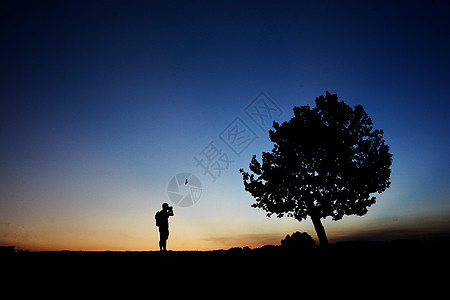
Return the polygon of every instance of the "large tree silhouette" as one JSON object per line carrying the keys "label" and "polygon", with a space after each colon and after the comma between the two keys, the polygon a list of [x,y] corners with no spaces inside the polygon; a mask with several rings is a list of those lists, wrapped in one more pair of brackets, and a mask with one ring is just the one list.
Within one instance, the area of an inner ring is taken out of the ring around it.
{"label": "large tree silhouette", "polygon": [[300,221],[310,216],[321,245],[327,244],[328,240],[321,219],[331,216],[333,220],[339,220],[345,215],[365,215],[369,207],[375,203],[374,193],[381,193],[390,186],[392,155],[382,136],[384,131],[372,128],[373,123],[360,104],[353,108],[338,99],[337,95],[326,92],[326,96],[316,97],[316,107],[312,108],[308,106],[293,107],[294,117],[280,125],[273,121],[273,130],[269,130],[269,136],[274,145],[272,152],[262,152],[262,164],[254,155],[249,165],[250,173],[240,169],[246,191],[250,192],[256,200],[252,207],[261,208],[268,212],[268,216],[275,214],[279,217],[286,215]]}

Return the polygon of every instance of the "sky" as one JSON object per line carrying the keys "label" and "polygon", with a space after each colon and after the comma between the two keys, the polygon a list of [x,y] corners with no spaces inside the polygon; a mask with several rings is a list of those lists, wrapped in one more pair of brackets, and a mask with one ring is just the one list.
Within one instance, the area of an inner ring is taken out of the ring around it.
{"label": "sky", "polygon": [[[170,218],[169,250],[206,250],[280,243],[285,234],[305,230],[318,241],[310,219],[299,222],[292,218],[267,218],[265,212],[251,207],[255,200],[245,191],[239,169],[247,169],[252,155],[272,150],[268,130],[272,121],[282,122],[292,118],[294,106],[315,105],[315,98],[329,91],[351,106],[361,104],[374,122],[374,128],[384,129],[384,137],[393,155],[391,187],[381,194],[365,216],[347,216],[336,222],[328,218],[323,221],[330,242],[355,239],[386,240],[405,238],[431,240],[450,239],[450,138],[450,92],[450,3],[446,1],[310,1],[2,1],[0,5],[0,98],[0,245],[32,250],[157,250],[159,238],[154,216],[164,201],[174,206],[174,217]],[[189,184],[180,181],[185,177],[191,179]],[[258,108],[261,115],[251,114]]]}

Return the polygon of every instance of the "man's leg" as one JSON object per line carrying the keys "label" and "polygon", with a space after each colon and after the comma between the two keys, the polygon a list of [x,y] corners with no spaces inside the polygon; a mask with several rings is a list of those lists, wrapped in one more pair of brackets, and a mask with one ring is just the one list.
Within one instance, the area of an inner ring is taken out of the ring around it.
{"label": "man's leg", "polygon": [[165,239],[162,240],[162,245],[163,251],[167,251],[166,246],[167,240]]}
{"label": "man's leg", "polygon": [[161,232],[160,230],[160,238],[159,243],[160,251],[163,251],[163,247],[164,249],[166,245],[165,246],[164,233],[165,232]]}
{"label": "man's leg", "polygon": [[166,245],[169,233],[165,231],[161,231],[160,234],[160,250],[162,251],[166,251],[167,249],[166,250]]}

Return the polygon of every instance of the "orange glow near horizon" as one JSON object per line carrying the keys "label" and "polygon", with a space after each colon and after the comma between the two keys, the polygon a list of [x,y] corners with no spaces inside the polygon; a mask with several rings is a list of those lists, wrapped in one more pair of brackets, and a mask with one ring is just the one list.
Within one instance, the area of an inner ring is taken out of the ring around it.
{"label": "orange glow near horizon", "polygon": [[[119,230],[101,230],[95,231],[67,229],[63,228],[30,232],[26,232],[20,228],[16,228],[16,232],[10,232],[8,236],[4,230],[2,234],[3,236],[2,246],[13,246],[17,249],[36,251],[58,251],[63,250],[80,251],[158,251],[158,244],[159,236],[157,228],[149,226],[150,230],[139,230],[126,232]],[[278,232],[257,232],[239,233],[237,227],[216,234],[206,231],[201,231],[192,226],[187,226],[184,230],[179,227],[179,222],[172,222],[173,227],[168,241],[168,249],[173,251],[190,250],[208,251],[206,250],[228,249],[232,247],[246,247],[255,248],[265,245],[279,245],[282,238],[295,231],[307,231],[318,241],[312,226],[307,219],[294,228],[288,224],[280,227]],[[365,225],[361,223],[357,226],[350,224],[340,224],[330,221],[325,224],[330,242],[334,242],[342,240],[360,239],[379,240],[392,240],[411,237],[416,238],[422,235],[436,235],[449,233],[450,223],[448,216],[437,215],[427,218],[422,218],[415,216],[404,217],[399,220],[394,219],[391,224],[384,219],[376,225],[372,224]],[[271,224],[266,224],[268,229]]]}

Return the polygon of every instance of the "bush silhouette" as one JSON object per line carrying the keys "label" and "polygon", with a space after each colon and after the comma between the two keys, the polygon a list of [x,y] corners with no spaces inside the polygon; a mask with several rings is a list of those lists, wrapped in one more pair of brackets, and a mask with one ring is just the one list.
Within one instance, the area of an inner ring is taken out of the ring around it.
{"label": "bush silhouette", "polygon": [[281,240],[281,243],[282,247],[289,249],[311,249],[315,247],[315,241],[308,233],[304,232],[300,233],[302,232],[295,232],[291,235],[287,234],[285,238]]}

